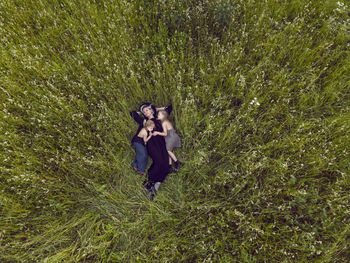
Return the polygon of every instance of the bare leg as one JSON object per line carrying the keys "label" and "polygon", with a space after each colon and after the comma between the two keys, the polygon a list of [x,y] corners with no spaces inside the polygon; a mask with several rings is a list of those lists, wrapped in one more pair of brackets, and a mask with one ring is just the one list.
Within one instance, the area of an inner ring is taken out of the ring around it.
{"label": "bare leg", "polygon": [[171,167],[172,163],[172,159],[169,155],[169,164]]}
{"label": "bare leg", "polygon": [[176,162],[177,162],[177,158],[176,157],[172,151],[168,151],[168,153],[171,159],[175,161]]}

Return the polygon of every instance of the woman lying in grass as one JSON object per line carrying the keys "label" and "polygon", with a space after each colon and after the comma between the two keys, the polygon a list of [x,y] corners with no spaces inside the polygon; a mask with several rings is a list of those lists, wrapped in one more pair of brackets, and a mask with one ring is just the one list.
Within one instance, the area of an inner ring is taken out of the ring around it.
{"label": "woman lying in grass", "polygon": [[[149,191],[150,195],[149,197],[151,201],[152,200],[159,187],[160,183],[164,181],[169,172],[168,158],[168,154],[164,137],[160,136],[147,134],[147,138],[148,140],[146,144],[147,151],[153,162],[147,172],[148,176],[147,181],[145,181],[145,189]],[[161,122],[155,118],[156,111],[154,109],[153,105],[142,105],[141,110],[147,120],[146,125],[151,122],[153,122],[152,130],[153,134],[156,132],[163,132],[163,128]],[[148,133],[152,133],[149,130]]]}

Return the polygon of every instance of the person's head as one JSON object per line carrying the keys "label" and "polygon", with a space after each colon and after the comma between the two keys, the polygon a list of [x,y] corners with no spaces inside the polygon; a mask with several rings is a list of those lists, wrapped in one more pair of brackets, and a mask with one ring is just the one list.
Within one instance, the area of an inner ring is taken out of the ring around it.
{"label": "person's head", "polygon": [[155,124],[152,120],[148,120],[148,122],[147,120],[144,126],[144,128],[148,131],[152,132],[154,129],[155,128]]}
{"label": "person's head", "polygon": [[145,104],[141,105],[140,109],[144,116],[148,119],[150,119],[154,117],[155,115],[155,107],[151,104]]}
{"label": "person's head", "polygon": [[159,110],[161,111],[158,111],[158,115],[157,115],[159,120],[163,121],[168,119],[168,115],[167,111],[163,110]]}

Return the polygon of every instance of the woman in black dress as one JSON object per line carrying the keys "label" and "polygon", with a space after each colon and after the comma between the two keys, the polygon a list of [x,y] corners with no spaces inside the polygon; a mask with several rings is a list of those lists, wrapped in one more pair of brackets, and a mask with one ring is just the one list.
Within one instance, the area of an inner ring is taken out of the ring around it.
{"label": "woman in black dress", "polygon": [[[152,163],[147,173],[149,177],[145,183],[145,187],[150,193],[150,199],[153,199],[154,195],[158,188],[160,183],[164,181],[169,172],[169,157],[166,148],[165,140],[163,136],[155,135],[157,136],[152,136],[146,145],[147,151],[152,160]],[[146,119],[152,120],[155,124],[155,127],[153,131],[163,132],[162,125],[160,121],[156,119],[156,108],[151,104],[143,104],[140,109]]]}
{"label": "woman in black dress", "polygon": [[[155,192],[156,189],[152,189],[157,182],[163,182],[167,175],[169,170],[168,155],[166,148],[165,140],[163,136],[156,135],[151,137],[146,146],[148,153],[152,160],[152,163],[148,171],[148,181],[146,185],[146,188],[151,191],[153,190]],[[148,106],[144,105],[141,109],[142,112],[146,118],[153,121],[155,125],[154,131],[163,132],[163,129],[160,121],[155,118],[155,112],[152,106]]]}

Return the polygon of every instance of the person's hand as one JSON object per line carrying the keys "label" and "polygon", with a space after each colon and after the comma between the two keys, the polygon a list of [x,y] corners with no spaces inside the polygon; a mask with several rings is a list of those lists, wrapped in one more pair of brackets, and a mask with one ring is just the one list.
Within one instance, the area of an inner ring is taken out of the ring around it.
{"label": "person's hand", "polygon": [[151,134],[155,136],[160,134],[159,133],[158,131],[157,131],[155,131]]}

